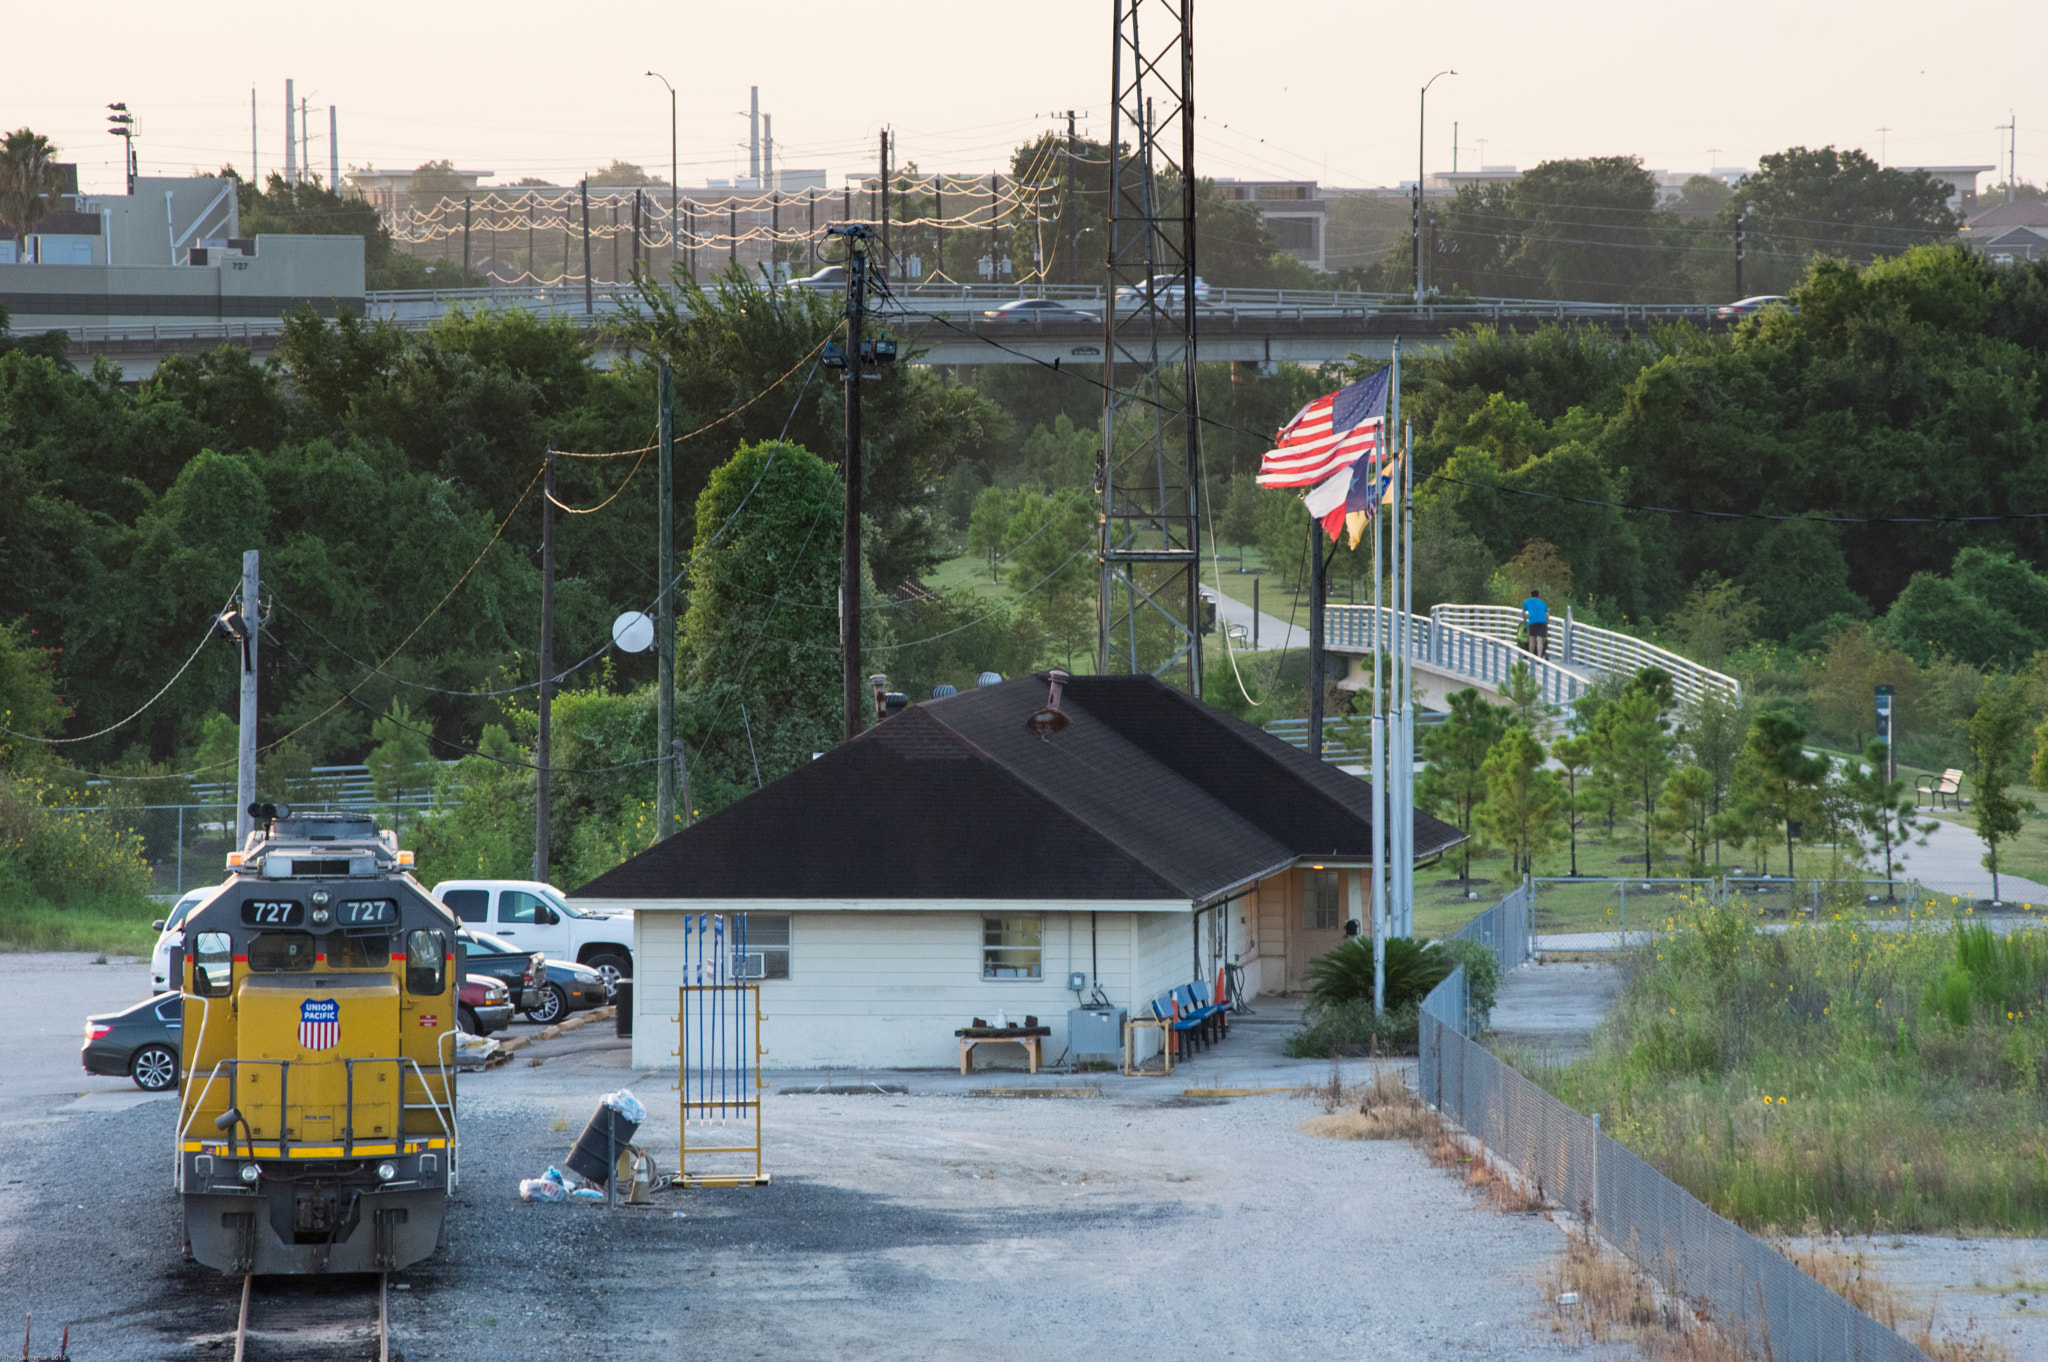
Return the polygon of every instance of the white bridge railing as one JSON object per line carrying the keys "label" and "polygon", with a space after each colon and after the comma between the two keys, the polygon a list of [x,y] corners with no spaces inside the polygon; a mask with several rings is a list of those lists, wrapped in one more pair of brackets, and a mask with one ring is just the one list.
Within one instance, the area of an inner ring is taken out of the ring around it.
{"label": "white bridge railing", "polygon": [[[1556,661],[1569,668],[1630,675],[1645,667],[1657,667],[1673,676],[1675,697],[1682,703],[1691,703],[1710,691],[1741,699],[1741,685],[1736,679],[1636,637],[1595,626],[1574,623],[1568,609],[1562,621],[1553,616],[1551,652]],[[1512,641],[1522,623],[1522,611],[1513,607],[1478,605],[1437,605],[1431,614],[1461,628]]]}
{"label": "white bridge railing", "polygon": [[1687,704],[1712,691],[1740,699],[1740,684],[1735,679],[1639,639],[1595,626],[1575,624],[1568,615],[1554,622],[1550,661],[1532,656],[1516,642],[1522,612],[1511,607],[1475,605],[1438,605],[1425,617],[1383,607],[1332,604],[1326,611],[1326,647],[1352,653],[1394,649],[1404,627],[1411,654],[1418,662],[1499,690],[1516,663],[1528,665],[1545,703],[1562,706],[1572,703],[1590,687],[1593,672],[1630,675],[1644,667],[1656,666],[1673,676],[1676,699]]}

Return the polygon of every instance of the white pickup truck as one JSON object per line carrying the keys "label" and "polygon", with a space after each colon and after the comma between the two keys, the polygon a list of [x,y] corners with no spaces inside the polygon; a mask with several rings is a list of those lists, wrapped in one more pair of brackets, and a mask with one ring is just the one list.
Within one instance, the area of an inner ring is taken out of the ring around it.
{"label": "white pickup truck", "polygon": [[559,889],[541,882],[506,880],[450,880],[437,883],[430,893],[463,921],[526,949],[542,952],[547,958],[580,963],[603,974],[609,984],[633,977],[631,949],[634,923],[632,913],[600,914],[570,906]]}

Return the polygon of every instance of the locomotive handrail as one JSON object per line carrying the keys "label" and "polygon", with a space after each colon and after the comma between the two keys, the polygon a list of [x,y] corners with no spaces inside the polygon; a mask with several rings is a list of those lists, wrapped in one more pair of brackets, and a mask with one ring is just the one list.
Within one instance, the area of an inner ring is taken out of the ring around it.
{"label": "locomotive handrail", "polygon": [[[178,1138],[181,1145],[191,1133],[191,1124],[223,1068],[227,1068],[230,1086],[228,1100],[231,1109],[238,1108],[238,1068],[244,1064],[276,1066],[280,1068],[280,1120],[276,1142],[280,1157],[286,1157],[289,1143],[284,1113],[288,1105],[288,1069],[294,1061],[248,1059],[229,1057],[217,1061],[197,1099],[187,1112],[182,1112]],[[350,1081],[345,1106],[348,1135],[343,1140],[344,1150],[351,1150],[354,1143],[352,1136],[354,1122],[352,1070],[356,1063],[393,1063],[399,1065],[402,1079],[405,1066],[410,1066],[427,1098],[426,1108],[434,1112],[444,1134],[451,1143],[450,1167],[454,1164],[453,1150],[457,1135],[452,1100],[445,1111],[415,1058],[402,1056],[349,1058]],[[393,1144],[404,1145],[407,1135],[402,1128],[394,1132]],[[419,1105],[404,1103],[402,1089],[398,1099],[402,1111],[420,1109]],[[448,1071],[446,1064],[439,1067],[445,1085]],[[250,1148],[254,1158],[255,1137],[252,1130]],[[179,1152],[182,1168],[182,1148]]]}

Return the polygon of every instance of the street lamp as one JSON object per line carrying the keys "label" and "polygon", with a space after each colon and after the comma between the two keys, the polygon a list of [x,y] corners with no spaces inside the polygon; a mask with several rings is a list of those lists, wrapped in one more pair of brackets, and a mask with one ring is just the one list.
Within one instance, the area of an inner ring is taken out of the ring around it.
{"label": "street lamp", "polygon": [[671,283],[677,263],[677,254],[680,231],[678,206],[679,162],[677,148],[677,121],[676,90],[664,75],[649,70],[645,74],[661,80],[669,90],[671,97],[672,164],[671,183]]}
{"label": "street lamp", "polygon": [[135,190],[136,166],[133,146],[134,120],[123,101],[106,105],[112,111],[107,120],[111,125],[107,130],[112,135],[123,138],[125,143],[124,161],[128,194],[132,196]]}
{"label": "street lamp", "polygon": [[1428,90],[1435,80],[1445,75],[1457,75],[1453,69],[1439,72],[1421,87],[1418,121],[1418,172],[1413,227],[1415,266],[1415,304],[1420,307],[1424,300],[1424,271],[1422,245],[1422,220],[1424,204],[1426,98]]}

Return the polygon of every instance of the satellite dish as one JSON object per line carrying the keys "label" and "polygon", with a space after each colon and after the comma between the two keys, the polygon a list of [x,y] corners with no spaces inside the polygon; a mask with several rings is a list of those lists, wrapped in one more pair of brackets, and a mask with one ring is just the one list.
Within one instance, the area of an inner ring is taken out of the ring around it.
{"label": "satellite dish", "polygon": [[652,646],[654,635],[654,625],[652,619],[642,612],[630,611],[618,616],[612,627],[612,638],[615,645],[624,652],[635,653],[645,651]]}

